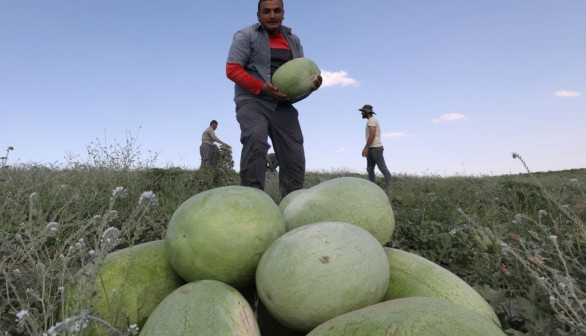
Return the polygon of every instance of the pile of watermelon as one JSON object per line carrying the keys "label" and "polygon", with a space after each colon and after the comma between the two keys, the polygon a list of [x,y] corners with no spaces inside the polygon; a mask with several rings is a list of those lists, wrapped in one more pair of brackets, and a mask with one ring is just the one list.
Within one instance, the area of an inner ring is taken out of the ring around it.
{"label": "pile of watermelon", "polygon": [[[311,335],[435,335],[505,335],[492,308],[474,289],[448,270],[416,254],[384,246],[391,239],[395,225],[394,214],[387,194],[373,182],[353,177],[340,177],[291,193],[277,205],[266,193],[254,188],[238,186],[221,187],[194,195],[177,208],[169,222],[165,239],[138,245],[110,253],[106,258],[95,283],[91,314],[123,332],[133,325],[139,326],[140,335]],[[105,326],[91,322],[85,330],[85,334],[102,335],[110,334]]]}

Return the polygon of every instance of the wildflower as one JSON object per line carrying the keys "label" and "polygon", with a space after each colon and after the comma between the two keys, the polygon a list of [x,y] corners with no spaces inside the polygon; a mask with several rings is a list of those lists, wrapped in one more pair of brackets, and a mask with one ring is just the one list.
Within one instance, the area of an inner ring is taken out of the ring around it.
{"label": "wildflower", "polygon": [[17,320],[17,322],[22,320],[27,317],[29,313],[28,310],[21,310],[16,314]]}
{"label": "wildflower", "polygon": [[522,222],[524,218],[524,215],[522,214],[517,214],[512,222],[516,224],[518,224]]}
{"label": "wildflower", "polygon": [[559,238],[555,235],[550,235],[549,238],[549,239],[554,242]]}
{"label": "wildflower", "polygon": [[571,186],[577,186],[578,184],[578,179],[572,178],[574,179],[570,179],[570,182],[569,180]]}
{"label": "wildflower", "polygon": [[116,243],[118,242],[120,234],[120,232],[117,228],[113,227],[109,227],[103,232],[102,237],[102,242],[109,244]]}
{"label": "wildflower", "polygon": [[553,295],[552,295],[549,296],[549,301],[552,306],[557,300]]}
{"label": "wildflower", "polygon": [[119,186],[115,188],[112,193],[112,199],[121,198],[125,197],[126,193],[126,191],[124,188],[124,187]]}
{"label": "wildflower", "polygon": [[139,334],[139,327],[135,324],[133,324],[128,327],[128,333],[131,335],[135,336]]}
{"label": "wildflower", "polygon": [[93,256],[97,255],[96,254],[95,250],[92,249],[88,251],[89,256],[93,257]]}
{"label": "wildflower", "polygon": [[158,199],[157,199],[155,194],[151,191],[145,191],[140,195],[139,202],[139,206],[140,204],[144,204],[147,206],[151,208],[156,206],[158,203]]}
{"label": "wildflower", "polygon": [[77,333],[87,327],[87,321],[85,320],[77,320],[71,325],[70,326],[70,332]]}
{"label": "wildflower", "polygon": [[18,234],[14,234],[16,235],[14,236],[17,241],[22,241],[22,237],[21,235],[17,233]]}
{"label": "wildflower", "polygon": [[558,289],[564,291],[566,288],[566,284],[560,282],[560,283],[557,284]]}
{"label": "wildflower", "polygon": [[116,210],[111,210],[110,212],[109,210],[109,215],[111,219],[115,219],[118,218],[118,211]]}
{"label": "wildflower", "polygon": [[451,229],[449,232],[450,235],[453,236],[456,234],[457,230],[458,229]]}
{"label": "wildflower", "polygon": [[53,335],[57,335],[57,333],[58,327],[64,322],[59,322],[53,326],[51,326],[48,330],[48,335],[53,336]]}
{"label": "wildflower", "polygon": [[15,268],[13,271],[14,275],[19,275],[21,272],[22,271],[18,268]]}
{"label": "wildflower", "polygon": [[58,288],[58,292],[61,293],[63,293],[65,291],[65,287],[63,286],[59,286]]}
{"label": "wildflower", "polygon": [[81,250],[81,249],[85,244],[84,238],[80,238],[76,244],[75,243],[75,248],[79,250]]}
{"label": "wildflower", "polygon": [[566,204],[561,206],[562,208],[562,209],[566,210],[570,210],[570,206]]}
{"label": "wildflower", "polygon": [[58,228],[58,223],[56,222],[51,222],[47,224],[47,229],[52,232],[56,232]]}
{"label": "wildflower", "polygon": [[541,217],[549,215],[547,214],[549,213],[545,210],[542,209],[538,211],[538,216]]}
{"label": "wildflower", "polygon": [[29,200],[31,204],[36,202],[38,199],[38,194],[35,192],[34,192],[29,195]]}

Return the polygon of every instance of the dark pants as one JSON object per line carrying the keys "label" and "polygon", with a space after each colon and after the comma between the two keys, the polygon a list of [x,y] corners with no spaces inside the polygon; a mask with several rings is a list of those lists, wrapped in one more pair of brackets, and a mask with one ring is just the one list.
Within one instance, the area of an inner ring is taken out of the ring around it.
{"label": "dark pants", "polygon": [[213,167],[216,166],[217,162],[217,147],[206,143],[202,143],[200,147],[200,151],[201,161],[200,168],[205,168],[203,167],[209,166]]}
{"label": "dark pants", "polygon": [[264,190],[266,170],[266,157],[269,147],[268,140],[270,136],[279,165],[279,188],[283,197],[289,193],[304,187],[305,167],[305,159],[302,133],[298,118],[298,112],[293,105],[279,105],[275,111],[271,111],[255,100],[246,100],[238,104],[236,108],[236,117],[240,125],[241,133],[240,141],[243,145],[240,164],[240,185],[249,186]]}
{"label": "dark pants", "polygon": [[383,175],[388,189],[390,190],[392,188],[392,184],[391,175],[386,165],[383,154],[384,148],[382,147],[371,147],[368,149],[367,160],[367,169],[368,177],[371,182],[375,182],[375,174],[374,170],[376,165]]}

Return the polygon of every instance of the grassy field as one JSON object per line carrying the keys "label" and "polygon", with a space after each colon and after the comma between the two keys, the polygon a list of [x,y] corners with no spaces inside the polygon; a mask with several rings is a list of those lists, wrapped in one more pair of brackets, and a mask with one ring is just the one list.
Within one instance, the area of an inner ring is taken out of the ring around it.
{"label": "grassy field", "polygon": [[[396,228],[389,246],[416,253],[447,268],[478,290],[493,305],[508,335],[577,335],[586,333],[586,226],[586,169],[555,172],[483,177],[394,176],[394,189],[389,195],[396,219]],[[231,169],[186,170],[177,168],[159,169],[146,168],[124,169],[92,165],[81,165],[69,169],[30,165],[0,169],[0,329],[2,335],[75,335],[82,329],[90,313],[82,305],[74,316],[62,316],[64,292],[73,285],[74,274],[87,264],[97,264],[108,252],[141,243],[164,238],[167,223],[176,208],[190,196],[215,187],[238,184],[238,175]],[[306,177],[306,188],[339,176],[367,176],[341,171],[328,172],[309,172]],[[269,173],[266,191],[276,203],[280,202],[276,175]],[[127,335],[137,334],[136,330],[118,330],[112,334]]]}

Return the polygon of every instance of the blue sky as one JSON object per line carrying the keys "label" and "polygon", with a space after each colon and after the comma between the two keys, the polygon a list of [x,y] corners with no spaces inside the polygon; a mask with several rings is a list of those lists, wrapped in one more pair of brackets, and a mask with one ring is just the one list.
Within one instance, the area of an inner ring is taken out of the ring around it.
{"label": "blue sky", "polygon": [[[363,1],[291,0],[285,2],[285,22],[301,39],[306,55],[317,63],[325,80],[322,88],[297,105],[304,134],[308,171],[365,171],[366,160],[361,157],[365,123],[357,109],[371,103],[381,124],[387,164],[393,174],[432,175],[495,175],[524,172],[522,164],[510,156],[513,151],[521,154],[533,172],[586,167],[586,0],[367,0]],[[256,22],[256,0],[208,1],[179,0],[155,1],[121,0],[0,0],[0,150],[13,146],[8,163],[66,163],[71,156],[87,157],[86,147],[97,140],[103,144],[126,143],[127,133],[136,138],[144,159],[149,151],[159,153],[157,164],[162,167],[175,166],[194,169],[200,166],[199,147],[201,134],[212,118],[220,121],[216,134],[233,147],[237,169],[241,148],[233,101],[233,83],[225,77],[225,62],[234,31]]]}

